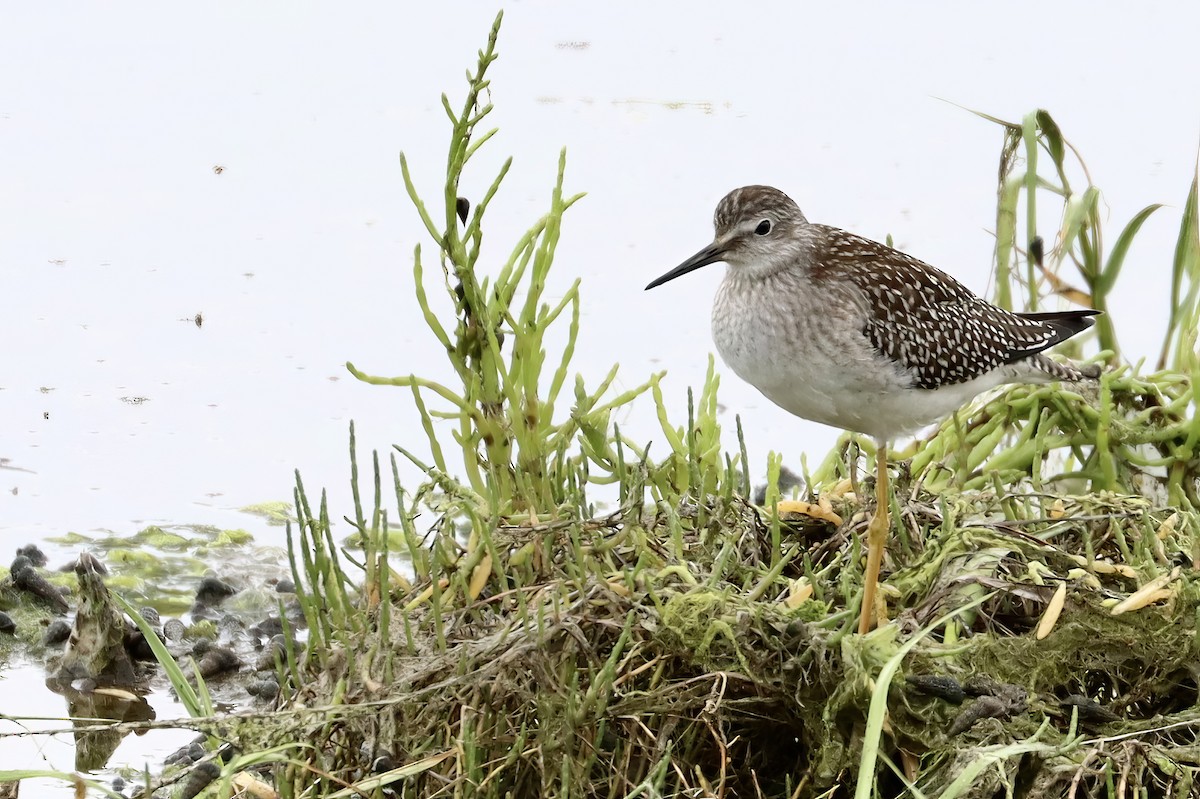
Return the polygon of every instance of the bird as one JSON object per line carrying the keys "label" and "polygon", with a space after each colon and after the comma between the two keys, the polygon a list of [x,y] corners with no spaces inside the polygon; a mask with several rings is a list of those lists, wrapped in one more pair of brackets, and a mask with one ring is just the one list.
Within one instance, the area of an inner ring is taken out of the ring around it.
{"label": "bird", "polygon": [[811,223],[788,195],[771,186],[751,185],[732,190],[716,205],[713,242],[645,287],[648,291],[712,263],[724,262],[727,268],[712,305],[712,336],[721,359],[735,374],[784,410],[804,419],[870,436],[876,444],[876,507],[867,528],[868,552],[858,630],[861,635],[871,630],[879,572],[890,526],[887,457],[889,443],[952,413],[981,393],[1004,384],[1089,380],[1099,376],[1098,365],[1057,362],[1043,351],[1089,328],[1100,311],[1085,309],[1016,314],[985,301],[947,273],[891,247],[832,226]]}

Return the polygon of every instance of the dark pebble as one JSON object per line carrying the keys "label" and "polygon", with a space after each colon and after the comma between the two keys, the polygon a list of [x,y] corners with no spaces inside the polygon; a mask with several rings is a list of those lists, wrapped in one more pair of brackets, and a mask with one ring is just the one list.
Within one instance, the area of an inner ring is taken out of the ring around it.
{"label": "dark pebble", "polygon": [[29,544],[16,549],[16,555],[28,558],[34,566],[41,567],[45,567],[49,561],[45,555],[36,544]]}
{"label": "dark pebble", "polygon": [[232,651],[226,648],[213,645],[208,647],[197,662],[197,669],[201,677],[207,680],[213,677],[236,671],[241,667],[242,663]]}
{"label": "dark pebble", "polygon": [[221,768],[213,761],[197,764],[184,782],[180,792],[181,799],[193,799],[197,796],[210,784],[220,776]]}
{"label": "dark pebble", "polygon": [[[132,629],[128,633],[125,640],[125,649],[133,659],[146,662],[152,662],[157,660],[152,647],[140,630],[136,629]],[[155,634],[152,630],[152,635]]]}
{"label": "dark pebble", "polygon": [[15,586],[24,591],[31,594],[60,613],[66,613],[69,607],[61,592],[39,573],[29,560],[20,555],[14,562],[14,566],[18,566],[17,561],[24,560],[19,569],[14,569],[11,574]]}
{"label": "dark pebble", "polygon": [[235,588],[215,577],[206,577],[201,580],[195,598],[197,603],[210,606],[220,603],[237,592]]}
{"label": "dark pebble", "polygon": [[183,764],[191,764],[201,759],[206,755],[206,751],[203,745],[193,741],[193,742],[175,751],[166,757],[163,761],[164,766],[168,765]]}
{"label": "dark pebble", "polygon": [[68,639],[72,630],[71,624],[64,620],[60,619],[52,622],[48,625],[42,639],[42,645],[47,647],[65,644]]}
{"label": "dark pebble", "polygon": [[216,621],[220,616],[220,612],[202,602],[195,602],[189,612],[191,616],[193,623],[201,621]]}
{"label": "dark pebble", "polygon": [[249,683],[246,687],[247,692],[252,696],[265,700],[271,700],[275,699],[280,690],[278,682],[273,679],[263,679]]}
{"label": "dark pebble", "polygon": [[283,625],[280,617],[269,616],[251,627],[250,631],[256,635],[269,638],[283,633]]}
{"label": "dark pebble", "polygon": [[147,606],[139,609],[138,611],[144,620],[153,627],[157,628],[161,626],[161,619],[158,610],[152,607]]}
{"label": "dark pebble", "polygon": [[186,631],[186,627],[183,622],[178,619],[172,618],[163,623],[163,633],[167,640],[174,642],[182,640]]}
{"label": "dark pebble", "polygon": [[295,585],[292,580],[282,579],[276,584],[275,589],[277,593],[295,593]]}
{"label": "dark pebble", "polygon": [[12,618],[6,613],[0,610],[0,633],[11,634],[15,634],[16,630],[16,625]]}

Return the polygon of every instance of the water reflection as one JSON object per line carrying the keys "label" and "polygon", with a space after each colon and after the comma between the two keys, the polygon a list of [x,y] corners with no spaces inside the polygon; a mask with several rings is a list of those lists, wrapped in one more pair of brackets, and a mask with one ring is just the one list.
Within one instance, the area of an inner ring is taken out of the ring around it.
{"label": "water reflection", "polygon": [[[152,721],[156,718],[155,711],[145,698],[130,692],[103,688],[90,691],[81,691],[59,681],[48,678],[46,687],[67,699],[67,711],[74,729],[75,750],[74,769],[81,772],[91,772],[105,768],[122,740],[129,734],[129,728],[103,724],[103,721],[126,722]],[[148,730],[138,729],[135,735],[144,736]]]}

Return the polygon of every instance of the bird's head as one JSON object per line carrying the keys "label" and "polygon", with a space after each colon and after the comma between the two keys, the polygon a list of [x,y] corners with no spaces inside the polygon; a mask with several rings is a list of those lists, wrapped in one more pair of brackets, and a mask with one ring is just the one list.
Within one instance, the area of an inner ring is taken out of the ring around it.
{"label": "bird's head", "polygon": [[646,288],[650,289],[709,264],[724,260],[733,270],[771,273],[794,261],[804,240],[796,233],[809,223],[793,200],[779,190],[769,186],[753,185],[736,189],[720,200],[714,215],[715,238],[712,243],[672,270],[651,282]]}

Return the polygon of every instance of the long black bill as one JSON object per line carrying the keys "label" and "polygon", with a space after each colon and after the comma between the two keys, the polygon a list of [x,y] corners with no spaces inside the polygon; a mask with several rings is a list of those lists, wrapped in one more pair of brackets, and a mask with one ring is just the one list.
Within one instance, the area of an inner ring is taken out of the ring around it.
{"label": "long black bill", "polygon": [[647,285],[645,290],[649,290],[688,273],[707,265],[723,260],[726,250],[725,244],[714,242],[694,255],[672,270],[657,278]]}

